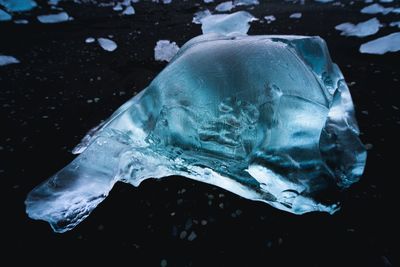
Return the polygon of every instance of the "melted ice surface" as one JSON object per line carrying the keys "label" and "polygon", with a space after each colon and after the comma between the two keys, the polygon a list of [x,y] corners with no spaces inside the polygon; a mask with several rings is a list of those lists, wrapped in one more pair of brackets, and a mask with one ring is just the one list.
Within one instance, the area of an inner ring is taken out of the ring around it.
{"label": "melted ice surface", "polygon": [[27,213],[32,218],[48,221],[56,232],[64,232],[71,229],[86,217],[108,194],[115,182],[120,181],[137,186],[145,179],[178,175],[218,186],[248,199],[265,202],[279,209],[298,214],[314,211],[335,212],[338,208],[336,201],[328,201],[322,192],[335,192],[347,187],[358,180],[364,169],[366,152],[358,137],[359,132],[354,116],[354,109],[350,94],[340,70],[331,60],[325,43],[321,38],[301,36],[250,36],[234,35],[226,36],[213,33],[194,38],[185,44],[164,70],[139,94],[123,105],[105,122],[91,131],[74,150],[80,156],[30,193],[26,201]]}

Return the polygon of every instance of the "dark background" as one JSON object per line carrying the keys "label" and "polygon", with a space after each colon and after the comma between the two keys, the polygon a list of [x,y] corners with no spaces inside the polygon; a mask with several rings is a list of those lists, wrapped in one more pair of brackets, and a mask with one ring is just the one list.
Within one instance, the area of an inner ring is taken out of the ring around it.
{"label": "dark background", "polygon": [[[85,261],[95,264],[111,259],[114,263],[124,261],[130,266],[254,266],[397,266],[399,253],[396,216],[398,212],[398,153],[400,93],[400,53],[388,53],[381,56],[358,53],[359,44],[395,31],[395,28],[383,27],[377,35],[364,38],[342,37],[333,27],[339,23],[364,21],[374,16],[359,13],[364,1],[337,6],[306,1],[305,5],[281,1],[264,1],[254,8],[244,8],[259,18],[273,14],[278,19],[271,24],[254,22],[248,34],[286,34],[319,35],[327,41],[333,60],[339,65],[347,80],[355,103],[363,141],[369,148],[367,167],[361,181],[344,193],[342,209],[333,216],[320,213],[297,216],[277,210],[265,204],[247,200],[218,188],[179,177],[158,180],[146,180],[137,188],[126,184],[118,183],[104,202],[83,222],[73,230],[64,234],[54,234],[47,223],[29,219],[25,213],[24,199],[32,188],[70,162],[74,157],[70,152],[88,130],[109,116],[118,107],[143,88],[167,65],[154,61],[153,48],[159,39],[169,39],[181,46],[189,39],[201,33],[200,25],[191,24],[193,14],[202,7],[214,8],[216,4],[205,5],[202,1],[174,1],[169,6],[145,1],[135,4],[136,14],[132,16],[121,16],[110,7],[102,8],[92,4],[60,3],[62,7],[75,18],[72,22],[50,25],[41,24],[34,20],[35,15],[48,13],[50,9],[41,1],[41,7],[19,16],[30,19],[29,25],[17,25],[10,22],[0,23],[0,53],[17,57],[22,63],[0,67],[1,153],[1,230],[2,260],[10,259],[16,264],[25,261],[36,264],[74,263],[78,265]],[[84,44],[87,37],[107,37],[109,34],[118,45],[118,49],[111,53],[103,50],[96,44]],[[377,17],[384,23],[400,20],[400,15],[391,14]],[[293,12],[303,12],[303,18],[296,20],[287,18]]]}

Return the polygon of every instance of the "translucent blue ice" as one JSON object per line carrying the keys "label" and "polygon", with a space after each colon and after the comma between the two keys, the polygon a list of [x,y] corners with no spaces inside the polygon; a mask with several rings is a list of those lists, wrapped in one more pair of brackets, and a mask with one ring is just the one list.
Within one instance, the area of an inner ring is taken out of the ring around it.
{"label": "translucent blue ice", "polygon": [[334,213],[339,207],[334,193],[348,187],[359,179],[364,169],[366,152],[358,137],[359,132],[355,118],[353,105],[349,90],[339,69],[331,60],[325,43],[320,37],[292,36],[228,36],[210,34],[197,37],[186,43],[163,71],[139,94],[120,107],[110,118],[89,133],[73,152],[79,155],[70,164],[33,190],[26,199],[26,211],[31,218],[48,221],[56,232],[64,232],[73,228],[86,217],[109,193],[115,183],[121,181],[137,186],[145,179],[178,175],[218,186],[248,199],[265,202],[279,209],[298,214],[315,211]]}
{"label": "translucent blue ice", "polygon": [[1,9],[0,10],[0,21],[8,21],[12,19],[12,16],[6,12]]}
{"label": "translucent blue ice", "polygon": [[15,12],[29,11],[30,10],[37,6],[36,2],[32,0],[0,0],[0,5],[4,6],[8,11]]}

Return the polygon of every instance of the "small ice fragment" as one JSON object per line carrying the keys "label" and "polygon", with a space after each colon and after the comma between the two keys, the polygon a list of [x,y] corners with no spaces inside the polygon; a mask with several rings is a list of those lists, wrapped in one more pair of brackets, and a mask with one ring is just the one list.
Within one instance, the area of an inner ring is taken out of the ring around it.
{"label": "small ice fragment", "polygon": [[131,15],[135,14],[135,10],[132,6],[128,6],[122,13],[124,15]]}
{"label": "small ice fragment", "polygon": [[117,3],[113,8],[114,11],[122,11],[123,9],[122,5],[120,4],[122,3]]}
{"label": "small ice fragment", "polygon": [[375,3],[373,4],[363,8],[361,11],[361,13],[368,14],[376,14],[381,13],[385,15],[389,13],[394,9],[391,7],[386,8],[380,5],[380,4]]}
{"label": "small ice fragment", "polygon": [[91,43],[95,42],[95,39],[93,37],[89,37],[85,39],[85,43]]}
{"label": "small ice fragment", "polygon": [[12,18],[12,16],[6,12],[1,9],[0,10],[0,21],[10,21]]}
{"label": "small ice fragment", "polygon": [[179,48],[175,42],[171,42],[168,40],[159,40],[156,45],[154,49],[154,54],[155,60],[160,61],[165,61],[169,62],[176,54],[179,50]]}
{"label": "small ice fragment", "polygon": [[372,18],[372,19],[356,24],[357,25],[350,23],[343,23],[336,26],[335,25],[335,29],[341,31],[341,35],[350,36],[364,37],[367,36],[372,35],[378,32],[380,27],[382,26],[377,18]]}
{"label": "small ice fragment", "polygon": [[105,50],[110,52],[114,51],[117,47],[117,44],[113,41],[109,39],[105,38],[98,38],[97,40],[100,46]]}
{"label": "small ice fragment", "polygon": [[214,0],[203,0],[204,3],[210,3],[214,2]]}
{"label": "small ice fragment", "polygon": [[62,12],[57,14],[41,15],[36,18],[42,23],[59,23],[64,22],[70,20],[70,19],[69,15],[65,12]]}
{"label": "small ice fragment", "polygon": [[391,3],[394,1],[392,0],[381,0],[378,2],[385,3]]}
{"label": "small ice fragment", "polygon": [[49,5],[54,6],[58,5],[58,3],[62,0],[49,0],[48,3]]}
{"label": "small ice fragment", "polygon": [[121,4],[126,7],[131,6],[131,0],[124,0]]}
{"label": "small ice fragment", "polygon": [[378,54],[381,55],[386,53],[387,52],[396,52],[400,50],[400,32],[396,32],[377,39],[371,41],[363,44],[360,47],[359,51],[362,53],[374,54]]}
{"label": "small ice fragment", "polygon": [[14,57],[13,56],[1,55],[0,56],[0,66],[3,66],[11,64],[15,64],[20,63],[20,61]]}
{"label": "small ice fragment", "polygon": [[22,19],[18,20],[14,20],[14,23],[17,24],[28,24],[29,22],[29,21],[25,19]]}
{"label": "small ice fragment", "polygon": [[232,10],[234,7],[233,2],[231,1],[225,1],[227,2],[223,2],[216,6],[215,10],[220,12],[224,12]]}
{"label": "small ice fragment", "polygon": [[315,0],[316,2],[325,3],[333,2],[333,0]]}
{"label": "small ice fragment", "polygon": [[170,4],[172,1],[173,0],[162,0],[163,4]]}
{"label": "small ice fragment", "polygon": [[393,27],[397,27],[400,28],[400,21],[394,21],[396,22],[392,22],[388,25],[390,26]]}
{"label": "small ice fragment", "polygon": [[27,11],[32,9],[37,6],[36,2],[32,0],[0,0],[0,5],[4,6],[8,11],[14,12],[18,12]]}
{"label": "small ice fragment", "polygon": [[233,6],[242,6],[257,5],[259,4],[259,1],[257,0],[234,0],[233,4],[235,5]]}
{"label": "small ice fragment", "polygon": [[249,13],[245,11],[240,11],[230,14],[220,14],[208,16],[202,19],[202,30],[203,34],[209,33],[213,32],[227,35],[235,32],[243,34],[247,34],[250,27],[249,22],[256,20],[256,18]]}
{"label": "small ice fragment", "polygon": [[197,236],[195,232],[193,230],[188,237],[188,241],[192,241],[197,238]]}
{"label": "small ice fragment", "polygon": [[289,18],[296,19],[300,19],[302,17],[302,13],[294,13],[290,15]]}
{"label": "small ice fragment", "polygon": [[202,19],[204,19],[206,17],[211,15],[211,12],[207,9],[205,10],[199,11],[195,13],[193,19],[192,18],[192,23],[197,24],[201,24]]}
{"label": "small ice fragment", "polygon": [[392,10],[392,13],[400,14],[400,8],[396,8]]}
{"label": "small ice fragment", "polygon": [[269,24],[277,19],[276,18],[274,15],[270,15],[268,16],[264,16],[265,21]]}

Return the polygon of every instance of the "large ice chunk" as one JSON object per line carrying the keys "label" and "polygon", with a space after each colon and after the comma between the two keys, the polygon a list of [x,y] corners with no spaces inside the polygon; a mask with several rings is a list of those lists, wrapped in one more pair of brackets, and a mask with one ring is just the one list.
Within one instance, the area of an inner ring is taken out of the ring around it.
{"label": "large ice chunk", "polygon": [[366,159],[366,152],[358,137],[359,131],[354,115],[354,109],[349,90],[339,69],[331,60],[325,43],[320,37],[292,36],[252,36],[234,35],[226,36],[213,33],[197,37],[186,43],[163,71],[139,94],[120,107],[109,119],[90,132],[74,150],[79,156],[70,164],[33,190],[26,199],[26,211],[31,218],[45,220],[58,232],[70,230],[86,217],[108,194],[115,182],[122,181],[137,186],[145,179],[178,175],[218,186],[251,200],[262,201],[282,210],[297,214],[315,211],[334,213],[338,208],[334,193],[346,188],[358,180],[363,171]]}

